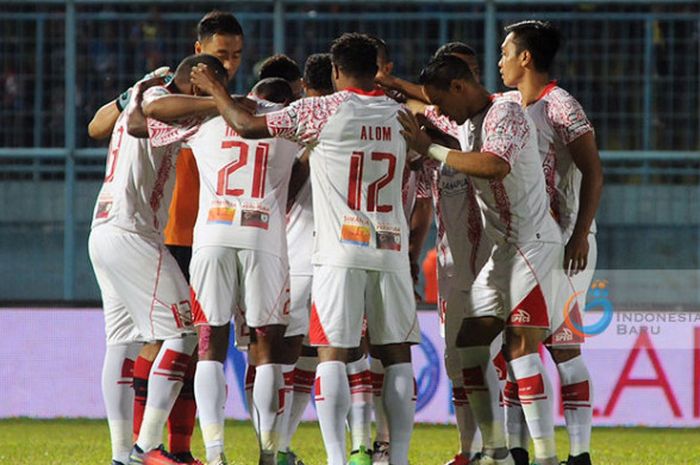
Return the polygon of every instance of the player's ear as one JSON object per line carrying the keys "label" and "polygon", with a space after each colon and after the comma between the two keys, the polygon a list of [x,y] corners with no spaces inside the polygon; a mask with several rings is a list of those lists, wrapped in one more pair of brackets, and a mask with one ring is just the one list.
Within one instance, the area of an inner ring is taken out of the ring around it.
{"label": "player's ear", "polygon": [[394,67],[394,63],[392,62],[390,62],[386,64],[386,73],[387,75],[391,75],[392,72]]}
{"label": "player's ear", "polygon": [[464,92],[464,86],[465,88],[463,81],[459,79],[453,79],[450,84],[450,91],[451,93],[460,94]]}
{"label": "player's ear", "polygon": [[338,80],[340,76],[339,75],[339,69],[337,65],[335,64],[332,65],[333,74],[333,76],[332,74],[334,80]]}
{"label": "player's ear", "polygon": [[530,51],[528,50],[523,50],[520,55],[520,63],[521,67],[525,68],[526,67],[532,63],[532,55]]}
{"label": "player's ear", "polygon": [[202,45],[200,41],[198,39],[195,43],[194,48],[194,53],[197,54],[201,54],[202,52]]}

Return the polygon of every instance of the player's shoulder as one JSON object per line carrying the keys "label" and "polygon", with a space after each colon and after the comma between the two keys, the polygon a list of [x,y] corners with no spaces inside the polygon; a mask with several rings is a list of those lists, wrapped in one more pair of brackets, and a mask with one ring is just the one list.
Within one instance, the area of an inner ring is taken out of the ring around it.
{"label": "player's shoulder", "polygon": [[486,114],[485,119],[490,121],[506,119],[525,120],[527,119],[526,113],[519,102],[509,98],[501,97],[503,98],[492,98],[492,104]]}
{"label": "player's shoulder", "polygon": [[546,106],[549,112],[562,110],[582,108],[577,99],[566,90],[558,86],[554,86],[542,99]]}
{"label": "player's shoulder", "polygon": [[501,92],[492,94],[492,98],[496,101],[503,100],[514,102],[521,106],[522,102],[521,93],[517,90],[510,90],[512,91]]}

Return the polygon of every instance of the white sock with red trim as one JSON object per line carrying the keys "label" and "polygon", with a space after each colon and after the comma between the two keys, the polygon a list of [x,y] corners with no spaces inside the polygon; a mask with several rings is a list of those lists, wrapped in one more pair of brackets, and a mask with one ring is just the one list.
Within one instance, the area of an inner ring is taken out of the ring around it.
{"label": "white sock with red trim", "polygon": [[504,411],[500,405],[500,386],[497,373],[491,359],[489,346],[459,348],[463,369],[463,379],[464,387],[467,392],[469,403],[480,430],[482,438],[484,450],[487,454],[493,457],[495,452],[506,447]]}
{"label": "white sock with red trim", "polygon": [[351,450],[357,450],[362,446],[369,450],[371,446],[372,388],[369,367],[369,361],[365,355],[360,359],[346,364],[346,371],[349,381],[351,396],[351,407],[349,412],[348,421],[352,439]]}
{"label": "white sock with red trim", "polygon": [[518,394],[518,384],[510,366],[507,371],[507,378],[504,390],[504,399],[506,422],[506,427],[508,439],[508,449],[521,448],[529,451],[530,436],[526,421]]}
{"label": "white sock with red trim", "polygon": [[460,438],[460,452],[464,457],[469,458],[474,454],[481,451],[481,439],[479,435],[476,421],[470,406],[468,396],[463,384],[461,376],[459,380],[453,380],[452,398],[455,411],[455,415],[456,423]]}
{"label": "white sock with red trim", "polygon": [[552,387],[547,377],[539,354],[535,353],[520,357],[509,362],[510,366],[518,384],[518,395],[528,427],[533,438],[535,453],[535,461],[549,461],[556,456],[556,447],[554,435],[553,400]]}
{"label": "white sock with red trim", "polygon": [[281,364],[271,364],[257,365],[253,390],[253,406],[252,415],[256,417],[259,428],[260,449],[263,454],[275,454],[278,450],[283,416],[285,388]]}
{"label": "white sock with red trim", "polygon": [[408,465],[408,452],[413,429],[416,404],[416,385],[413,373],[412,363],[401,363],[385,367],[385,372],[383,392],[384,405],[388,421],[391,441],[390,454],[390,464],[395,465]]}
{"label": "white sock with red trim", "polygon": [[141,428],[137,442],[138,446],[144,451],[149,451],[161,444],[164,426],[182,387],[185,375],[198,340],[195,335],[188,335],[175,339],[165,340],[154,362],[149,376],[148,387],[148,395]]}
{"label": "white sock with red trim", "polygon": [[290,411],[290,415],[285,436],[280,445],[280,450],[288,450],[293,436],[297,430],[302,417],[310,401],[311,392],[313,387],[318,359],[317,357],[309,357],[301,356],[297,362],[294,371],[294,382]]}
{"label": "white sock with red trim", "polygon": [[295,365],[285,364],[282,367],[282,371],[284,382],[283,410],[280,429],[279,450],[282,451],[287,451],[289,445],[287,440],[292,407],[292,403],[294,380],[294,375]]}
{"label": "white sock with red trim", "polygon": [[386,413],[384,409],[384,404],[382,396],[384,379],[384,367],[380,359],[371,358],[370,363],[370,374],[372,386],[373,398],[373,405],[376,425],[375,441],[390,443],[389,428]]}
{"label": "white sock with red trim", "polygon": [[134,362],[142,345],[141,343],[129,343],[131,344],[108,345],[103,363],[102,376],[102,391],[110,432],[112,452],[112,460],[127,464],[133,443],[133,406],[134,402],[133,373]]}
{"label": "white sock with red trim", "polygon": [[351,403],[350,389],[347,376],[345,363],[338,361],[321,362],[317,367],[316,390],[316,405],[319,422],[327,455],[327,465],[345,465],[346,455],[345,420],[349,412]]}
{"label": "white sock with red trim", "polygon": [[576,456],[590,451],[590,445],[593,409],[592,410],[593,392],[590,375],[582,356],[579,356],[557,365],[561,383],[561,390],[566,426],[570,441],[570,455]]}
{"label": "white sock with red trim", "polygon": [[194,382],[195,394],[200,426],[206,451],[207,461],[215,461],[224,450],[224,436],[225,406],[227,394],[227,390],[223,364],[217,361],[201,360],[197,364]]}

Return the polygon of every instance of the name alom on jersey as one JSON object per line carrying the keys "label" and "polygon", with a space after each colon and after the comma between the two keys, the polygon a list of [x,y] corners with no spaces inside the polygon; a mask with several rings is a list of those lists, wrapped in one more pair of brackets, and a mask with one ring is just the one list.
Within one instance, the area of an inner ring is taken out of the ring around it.
{"label": "name alom on jersey", "polygon": [[361,129],[360,139],[364,141],[392,141],[392,128],[384,126],[369,126],[363,125]]}

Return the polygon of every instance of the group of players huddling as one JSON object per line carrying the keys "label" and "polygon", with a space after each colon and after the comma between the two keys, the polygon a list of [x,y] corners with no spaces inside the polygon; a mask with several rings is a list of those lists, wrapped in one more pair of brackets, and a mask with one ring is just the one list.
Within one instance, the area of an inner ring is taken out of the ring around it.
{"label": "group of players huddling", "polygon": [[[103,298],[107,344],[102,383],[115,465],[187,463],[224,464],[224,410],[227,394],[224,368],[232,319],[237,347],[248,350],[247,403],[259,442],[261,464],[301,464],[289,446],[315,385],[316,407],[329,465],[407,465],[414,418],[416,394],[410,349],[420,338],[416,308],[416,263],[434,212],[438,230],[439,315],[445,334],[445,367],[451,383],[461,450],[448,464],[529,464],[530,439],[534,442],[534,461],[540,465],[558,464],[553,427],[554,396],[538,351],[544,343],[557,365],[570,447],[567,465],[589,464],[593,388],[581,354],[580,312],[596,261],[594,219],[602,187],[602,172],[592,127],[578,102],[548,76],[560,42],[559,32],[547,22],[527,21],[507,26],[499,66],[505,86],[518,89],[494,96],[481,85],[475,51],[459,41],[446,44],[435,53],[414,84],[393,76],[387,46],[380,38],[349,32],[334,40],[328,53],[309,56],[302,74],[294,60],[278,54],[262,63],[259,81],[247,96],[229,96],[227,84],[237,72],[243,51],[243,30],[233,15],[214,10],[199,21],[195,54],[184,59],[175,70],[157,69],[97,112],[88,129],[93,138],[111,137],[104,183],[97,199],[88,250]],[[206,462],[194,459],[189,448],[197,409],[206,452]],[[168,452],[160,442],[166,421],[169,429]],[[346,422],[351,432],[351,454],[346,456]],[[378,435],[370,442],[372,407]]]}

